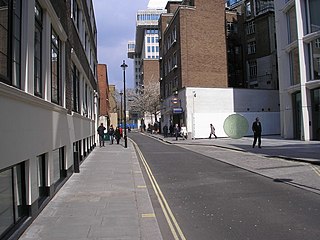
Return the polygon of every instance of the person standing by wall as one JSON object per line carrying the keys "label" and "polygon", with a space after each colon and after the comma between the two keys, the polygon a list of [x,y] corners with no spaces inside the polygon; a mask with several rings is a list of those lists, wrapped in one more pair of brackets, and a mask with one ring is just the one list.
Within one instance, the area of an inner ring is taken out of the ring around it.
{"label": "person standing by wall", "polygon": [[99,145],[100,147],[104,146],[104,132],[106,129],[103,125],[103,123],[101,123],[97,130],[99,137]]}
{"label": "person standing by wall", "polygon": [[258,139],[258,147],[261,148],[261,137],[262,127],[261,122],[260,122],[258,117],[257,117],[255,122],[253,122],[252,126],[252,130],[254,134],[254,139],[252,147],[253,149],[255,146]]}
{"label": "person standing by wall", "polygon": [[210,132],[209,139],[211,139],[212,134],[217,140],[217,136],[215,134],[215,129],[213,125],[214,124],[210,124]]}

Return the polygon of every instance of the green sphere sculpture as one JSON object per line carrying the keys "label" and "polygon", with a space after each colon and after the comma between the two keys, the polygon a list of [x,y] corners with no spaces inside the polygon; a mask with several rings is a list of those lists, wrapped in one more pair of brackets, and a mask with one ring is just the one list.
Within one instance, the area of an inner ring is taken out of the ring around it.
{"label": "green sphere sculpture", "polygon": [[231,138],[235,139],[239,139],[243,137],[248,131],[249,125],[247,119],[243,116],[239,114],[231,114],[225,119],[223,127],[226,134],[228,136]]}

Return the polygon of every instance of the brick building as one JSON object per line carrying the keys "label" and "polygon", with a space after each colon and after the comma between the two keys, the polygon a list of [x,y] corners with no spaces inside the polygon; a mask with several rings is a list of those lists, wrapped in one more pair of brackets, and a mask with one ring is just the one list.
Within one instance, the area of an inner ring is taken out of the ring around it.
{"label": "brick building", "polygon": [[[264,134],[279,134],[279,109],[278,92],[273,90],[267,91],[248,90],[248,89],[239,90],[231,87],[243,88],[246,84],[244,72],[245,66],[242,61],[245,54],[241,37],[234,36],[235,32],[235,24],[241,23],[236,11],[228,10],[226,15],[225,3],[211,0],[186,0],[182,1],[169,1],[166,7],[167,13],[162,14],[159,21],[160,73],[160,91],[162,104],[161,111],[161,126],[175,124],[186,125],[189,135],[193,138],[203,138],[208,136],[210,122],[216,127],[219,136],[226,136],[224,129],[224,121],[231,114],[238,113],[245,117],[247,121],[252,122],[258,115],[262,120],[268,119],[264,126]],[[248,128],[246,135],[252,135]],[[234,24],[225,26],[229,21]],[[229,52],[231,49],[234,53],[232,56]],[[233,73],[232,79],[229,73]]]}
{"label": "brick building", "polygon": [[100,123],[104,123],[105,127],[109,125],[110,101],[109,102],[110,97],[109,90],[108,78],[107,65],[105,64],[98,64],[97,69],[99,93],[99,121]]}
{"label": "brick building", "polygon": [[73,173],[79,171],[79,165],[95,146],[97,121],[97,80],[96,76],[97,54],[96,44],[97,36],[92,0],[27,0],[9,0],[1,1],[0,18],[1,39],[0,44],[0,130],[1,134],[0,145],[1,152],[0,171],[1,184],[0,189],[0,224],[0,239],[17,239],[22,232],[34,219],[55,194]]}

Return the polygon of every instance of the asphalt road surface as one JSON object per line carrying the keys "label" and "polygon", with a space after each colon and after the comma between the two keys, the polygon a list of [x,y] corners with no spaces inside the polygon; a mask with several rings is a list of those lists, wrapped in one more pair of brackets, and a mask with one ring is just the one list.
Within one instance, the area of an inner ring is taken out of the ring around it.
{"label": "asphalt road surface", "polygon": [[177,146],[166,144],[138,133],[131,133],[129,137],[137,143],[152,174],[169,206],[182,233],[175,237],[171,232],[158,199],[145,171],[145,176],[153,204],[164,240],[177,239],[200,240],[289,240],[320,240],[320,195],[279,182],[216,160]]}

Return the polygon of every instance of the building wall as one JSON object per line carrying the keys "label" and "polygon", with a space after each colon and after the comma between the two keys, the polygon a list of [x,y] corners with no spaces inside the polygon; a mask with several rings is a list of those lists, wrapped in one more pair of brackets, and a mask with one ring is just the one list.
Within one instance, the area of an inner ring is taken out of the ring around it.
{"label": "building wall", "polygon": [[[232,114],[238,113],[246,118],[249,128],[245,136],[252,136],[251,123],[259,116],[263,126],[263,135],[280,134],[279,93],[275,90],[258,90],[244,89],[222,88],[195,88],[191,87],[182,90],[176,97],[179,99],[179,106],[183,108],[183,113],[180,117],[180,122],[172,122],[180,125],[185,124],[189,135],[194,138],[208,138],[210,131],[210,122],[216,127],[216,133],[218,137],[227,137],[223,127],[225,119]],[[162,125],[169,125],[174,119],[171,107],[168,107],[162,111],[163,121]],[[166,99],[166,106],[172,106],[171,99]]]}
{"label": "building wall", "polygon": [[143,61],[143,79],[144,85],[149,85],[153,83],[155,83],[159,81],[159,61],[157,60],[150,60],[146,59],[144,60]]}
{"label": "building wall", "polygon": [[[317,49],[314,44],[320,36],[319,31],[320,26],[317,9],[315,10],[320,4],[316,1],[306,1],[296,0],[287,2],[275,1],[277,41],[278,64],[279,72],[279,83],[281,114],[281,135],[285,138],[294,138],[308,141],[320,139],[320,115],[318,103],[319,101],[314,94],[319,91],[320,87],[319,76],[312,70],[314,66],[310,59],[317,59]],[[318,5],[313,6],[309,5],[311,2]]]}
{"label": "building wall", "polygon": [[110,110],[109,99],[109,90],[107,74],[107,65],[105,64],[98,64],[97,68],[98,80],[99,91],[100,101],[100,106],[99,116],[108,116],[109,108]]}
{"label": "building wall", "polygon": [[[95,146],[98,109],[96,96],[97,84],[95,65],[97,61],[94,31],[95,23],[93,11],[90,16],[80,14],[85,11],[88,3],[92,6],[92,1],[79,0],[79,14],[84,18],[75,29],[75,18],[72,18],[71,7],[75,0],[69,1],[55,1],[39,0],[39,7],[42,11],[41,32],[41,47],[40,62],[41,71],[36,72],[35,49],[35,0],[25,1],[14,1],[15,5],[21,3],[21,35],[16,37],[21,40],[18,45],[12,45],[12,49],[8,48],[6,53],[21,52],[19,64],[13,64],[12,58],[2,58],[1,65],[15,66],[5,79],[1,68],[0,81],[0,110],[2,114],[0,120],[0,150],[2,155],[0,163],[1,189],[0,201],[1,205],[0,217],[7,220],[1,223],[0,239],[18,239],[19,235],[23,232],[72,174],[79,171],[79,165]],[[60,101],[54,101],[54,69],[58,69],[57,74]],[[86,29],[93,40],[85,44],[83,35]],[[59,54],[52,54],[53,42],[57,45]],[[21,76],[19,85],[14,82],[14,76]],[[35,72],[41,84],[36,89]],[[56,33],[57,41],[52,40],[52,29]],[[7,35],[6,41],[14,41],[14,37]],[[18,208],[22,211],[10,213],[10,209]],[[1,4],[13,3],[13,0],[9,0]],[[17,192],[24,193],[17,199]],[[14,17],[12,12],[5,17]],[[6,190],[11,189],[11,194]],[[87,50],[90,45],[91,51]]]}
{"label": "building wall", "polygon": [[225,33],[224,23],[225,25],[224,3],[222,2],[198,0],[195,8],[180,8],[179,15],[180,36],[181,56],[182,87],[196,86],[199,87],[227,87],[227,67]]}

